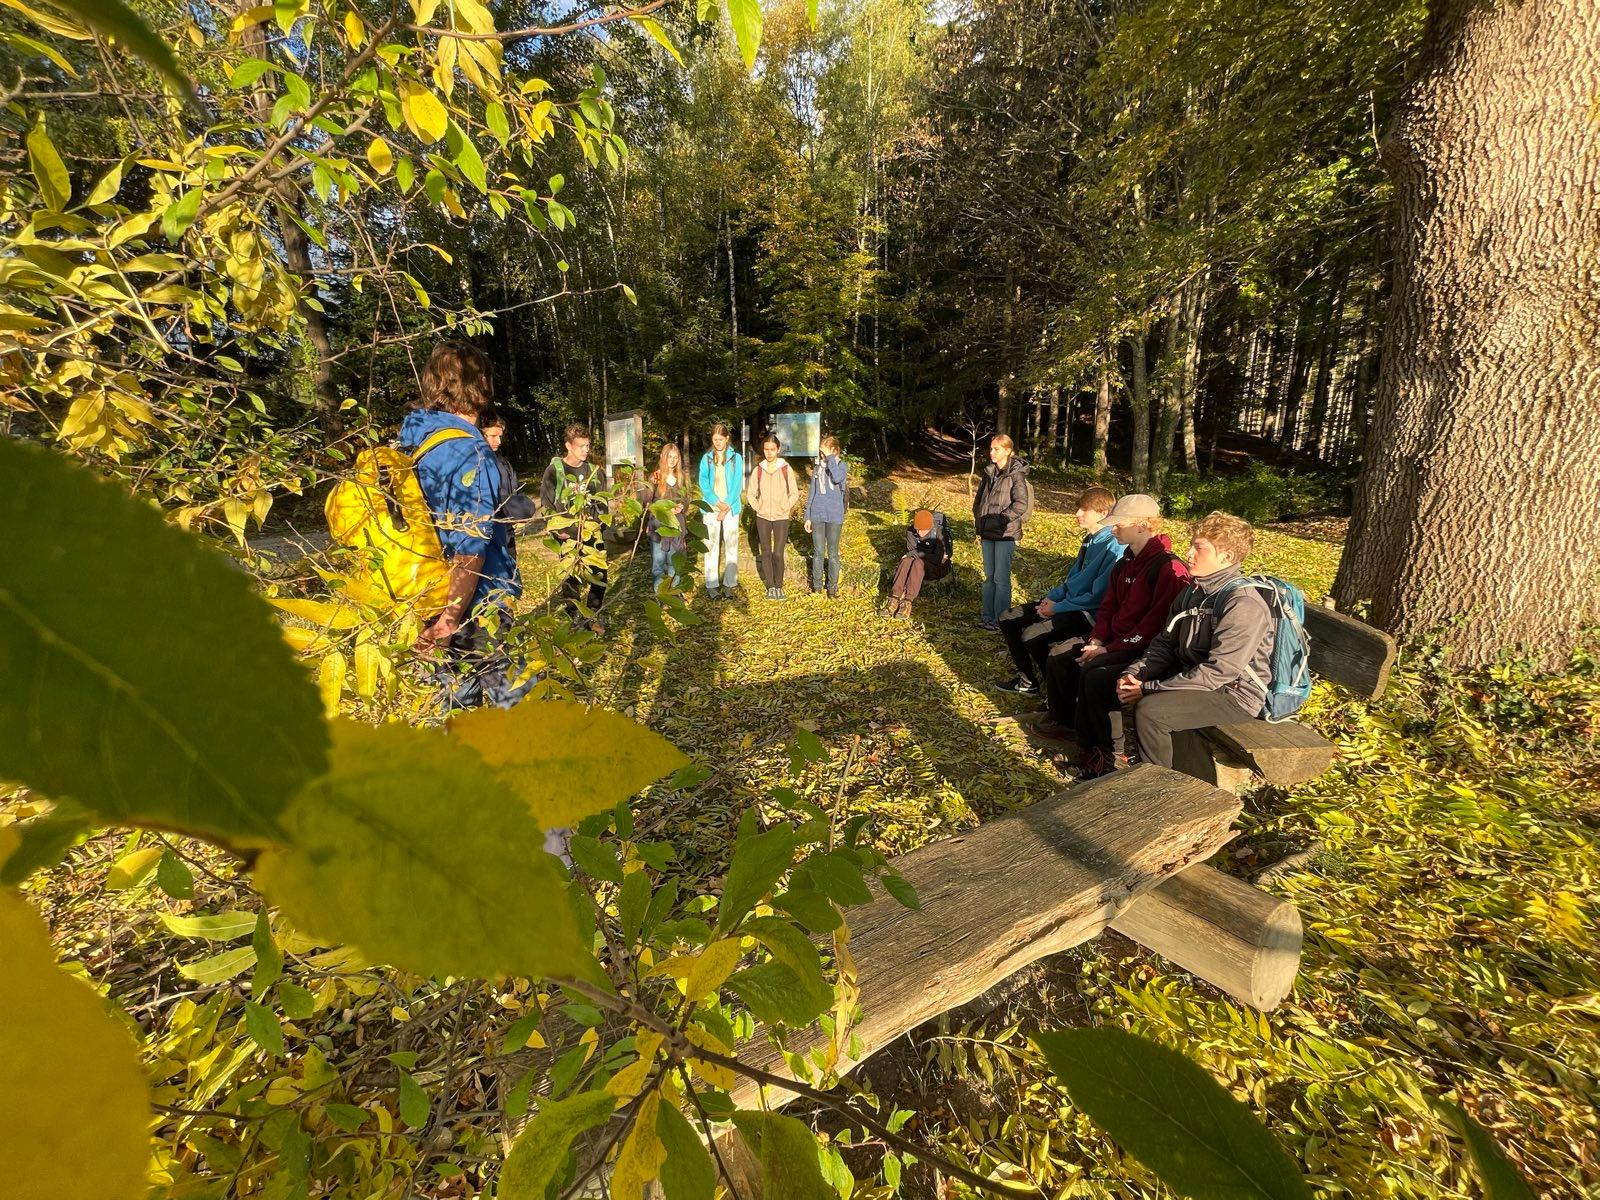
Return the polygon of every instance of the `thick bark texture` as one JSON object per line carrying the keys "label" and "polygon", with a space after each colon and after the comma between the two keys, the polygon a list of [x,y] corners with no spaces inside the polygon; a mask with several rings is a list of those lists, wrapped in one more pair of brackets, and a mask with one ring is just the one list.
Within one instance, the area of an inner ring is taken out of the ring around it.
{"label": "thick bark texture", "polygon": [[1094,416],[1092,466],[1096,472],[1104,472],[1109,469],[1107,453],[1112,403],[1112,366],[1109,339],[1101,344],[1101,356],[1097,383],[1096,404]]}
{"label": "thick bark texture", "polygon": [[1393,295],[1349,545],[1334,588],[1342,608],[1368,603],[1373,622],[1401,636],[1426,633],[1460,620],[1446,635],[1459,662],[1483,663],[1508,647],[1526,646],[1548,662],[1563,657],[1580,625],[1594,612],[1600,473],[1600,129],[1593,106],[1600,89],[1600,25],[1591,0],[1445,0],[1435,5],[1418,70],[1385,137],[1384,161],[1396,187]]}

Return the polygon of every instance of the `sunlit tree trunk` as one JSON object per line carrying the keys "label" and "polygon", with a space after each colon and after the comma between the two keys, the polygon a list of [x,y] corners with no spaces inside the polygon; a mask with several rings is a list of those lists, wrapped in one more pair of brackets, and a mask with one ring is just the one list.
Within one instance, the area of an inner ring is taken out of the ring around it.
{"label": "sunlit tree trunk", "polygon": [[1093,433],[1092,467],[1096,472],[1108,471],[1108,446],[1112,398],[1112,369],[1111,348],[1109,337],[1101,342]]}
{"label": "sunlit tree trunk", "polygon": [[1341,606],[1366,606],[1374,623],[1403,636],[1443,629],[1458,661],[1482,664],[1510,647],[1525,646],[1549,663],[1561,660],[1594,607],[1599,554],[1593,528],[1600,501],[1600,125],[1593,112],[1600,85],[1600,25],[1591,0],[1525,0],[1520,5],[1442,0],[1434,4],[1417,69],[1383,142],[1383,162],[1394,183],[1396,207],[1393,292],[1362,477],[1357,487],[1350,543],[1334,585]]}

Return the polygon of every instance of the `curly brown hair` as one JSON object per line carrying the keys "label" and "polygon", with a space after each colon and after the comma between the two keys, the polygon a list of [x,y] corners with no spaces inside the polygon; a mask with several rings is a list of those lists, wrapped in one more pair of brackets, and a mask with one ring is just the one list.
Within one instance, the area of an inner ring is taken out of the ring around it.
{"label": "curly brown hair", "polygon": [[445,342],[435,347],[421,375],[420,388],[423,407],[435,411],[442,411],[479,420],[493,408],[493,370],[491,360],[481,351],[465,343]]}
{"label": "curly brown hair", "polygon": [[1250,523],[1239,517],[1218,511],[1212,511],[1194,526],[1191,537],[1205,538],[1217,549],[1232,556],[1236,563],[1241,563],[1253,552],[1254,530]]}

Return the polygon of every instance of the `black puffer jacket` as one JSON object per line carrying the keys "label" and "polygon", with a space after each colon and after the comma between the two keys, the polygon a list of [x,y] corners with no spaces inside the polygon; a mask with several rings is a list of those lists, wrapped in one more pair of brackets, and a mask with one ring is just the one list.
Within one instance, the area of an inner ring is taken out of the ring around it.
{"label": "black puffer jacket", "polygon": [[992,462],[986,467],[974,500],[973,511],[977,534],[987,540],[1017,540],[1021,534],[1023,518],[1027,507],[1027,466],[1014,456],[1002,471]]}

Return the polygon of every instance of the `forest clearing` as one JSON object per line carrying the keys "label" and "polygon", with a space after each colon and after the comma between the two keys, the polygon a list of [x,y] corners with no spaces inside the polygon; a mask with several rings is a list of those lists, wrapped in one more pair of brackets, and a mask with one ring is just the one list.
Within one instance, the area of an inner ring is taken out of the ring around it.
{"label": "forest clearing", "polygon": [[0,1168],[18,1200],[945,1200],[956,1197],[1563,1199],[1600,1196],[1600,460],[1600,27],[1587,0],[645,0],[624,4],[539,0],[6,0],[0,8],[0,908]]}

